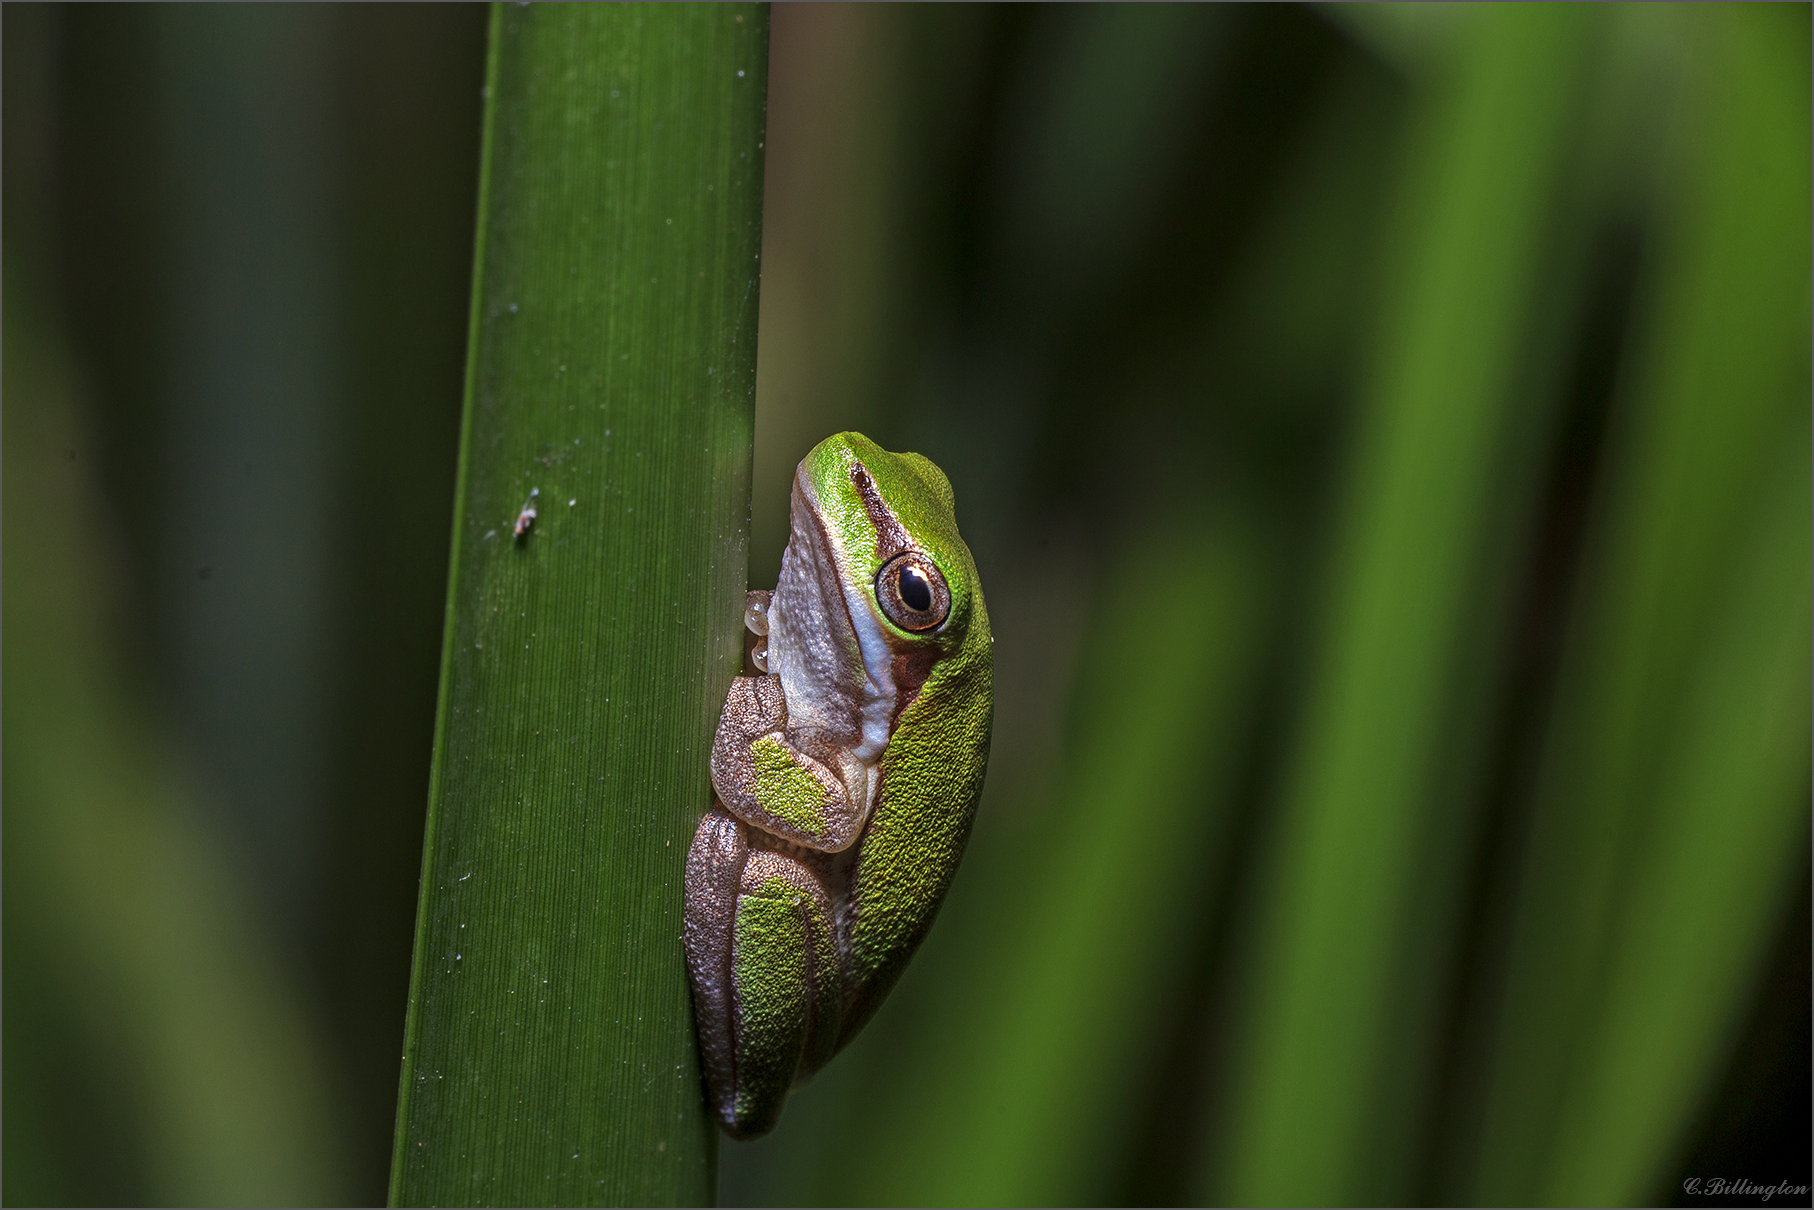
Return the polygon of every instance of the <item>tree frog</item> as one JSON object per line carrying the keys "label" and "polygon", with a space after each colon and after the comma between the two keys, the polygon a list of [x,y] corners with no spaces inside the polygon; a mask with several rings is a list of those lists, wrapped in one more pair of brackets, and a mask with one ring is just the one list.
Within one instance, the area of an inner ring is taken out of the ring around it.
{"label": "tree frog", "polygon": [[736,677],[725,702],[710,758],[716,800],[694,835],[686,865],[685,943],[706,1084],[713,1110],[731,1137],[754,1138],[774,1128],[789,1090],[807,1080],[867,1023],[929,928],[963,852],[983,781],[992,725],[992,639],[975,563],[956,526],[954,494],[945,474],[921,454],[891,454],[858,433],[840,433],[819,443],[797,467],[791,494],[790,535],[775,590],[748,593],[745,620],[755,643],[748,657],[757,675]]}

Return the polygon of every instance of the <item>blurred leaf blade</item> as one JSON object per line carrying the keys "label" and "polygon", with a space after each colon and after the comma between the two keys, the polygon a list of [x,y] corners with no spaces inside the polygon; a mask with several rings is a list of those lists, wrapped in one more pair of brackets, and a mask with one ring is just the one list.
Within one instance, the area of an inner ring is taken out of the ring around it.
{"label": "blurred leaf blade", "polygon": [[[335,1127],[319,1034],[235,873],[232,850],[208,832],[195,786],[117,662],[111,534],[98,506],[81,409],[81,382],[59,335],[42,324],[15,260],[5,307],[5,679],[6,910],[7,1126],[9,1204],[80,1204],[98,1194],[135,1195],[153,1204],[270,1205],[331,1202],[346,1195],[343,1146]],[[86,1092],[105,1098],[107,1121],[58,1122]],[[63,1051],[32,1032],[34,1017],[49,1012],[72,1041]],[[48,507],[61,519],[55,528],[20,524]],[[79,1156],[58,1153],[72,1125],[85,1148]]]}
{"label": "blurred leaf blade", "polygon": [[1739,1026],[1747,992],[1756,981],[1806,836],[1809,627],[1807,475],[1804,429],[1794,466],[1778,468],[1724,605],[1703,648],[1679,747],[1667,756],[1652,824],[1630,872],[1599,1021],[1591,1026],[1585,1068],[1572,1081],[1557,1132],[1558,1145],[1545,1201],[1555,1204],[1641,1203],[1650,1195]]}
{"label": "blurred leaf blade", "polygon": [[[1783,23],[1751,10],[1668,11],[1690,48],[1655,300],[1632,390],[1615,425],[1596,542],[1550,728],[1514,916],[1474,1196],[1484,1201],[1641,1201],[1652,1193],[1731,1035],[1795,870],[1794,825],[1805,816],[1807,644],[1805,411],[1808,386],[1807,59],[1788,48]],[[1804,465],[1784,463],[1785,444]]]}
{"label": "blurred leaf blade", "polygon": [[1492,8],[1465,24],[1453,56],[1424,83],[1403,172],[1396,270],[1372,383],[1365,390],[1351,484],[1331,569],[1323,661],[1309,692],[1259,927],[1248,1026],[1217,1172],[1209,1177],[1217,1197],[1239,1204],[1400,1200],[1410,1191],[1376,1184],[1403,1163],[1379,1154],[1381,1136],[1416,1134],[1380,1120],[1387,1087],[1406,1078],[1406,1055],[1396,1052],[1391,1015],[1403,1000],[1439,996],[1441,988],[1402,989],[1414,888],[1439,821],[1436,792],[1457,733],[1456,674],[1467,662],[1484,538],[1498,531],[1498,500],[1525,494],[1504,484],[1499,452],[1515,425],[1517,358],[1525,352],[1553,193],[1570,143],[1569,116],[1582,91],[1590,24],[1580,10]]}
{"label": "blurred leaf blade", "polygon": [[680,937],[683,855],[710,796],[706,759],[718,709],[741,654],[760,231],[767,16],[764,5],[495,8],[468,382],[442,690],[392,1188],[396,1204],[680,1204],[712,1201],[717,1130],[703,1104]]}

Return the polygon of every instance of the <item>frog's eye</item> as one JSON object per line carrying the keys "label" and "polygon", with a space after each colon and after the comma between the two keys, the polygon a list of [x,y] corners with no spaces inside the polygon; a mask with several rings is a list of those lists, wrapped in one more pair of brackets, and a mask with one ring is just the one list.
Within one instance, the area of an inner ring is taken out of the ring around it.
{"label": "frog's eye", "polygon": [[919,632],[933,629],[945,622],[950,610],[950,592],[942,573],[929,558],[919,552],[906,552],[895,557],[885,564],[877,575],[876,594],[885,616],[904,630]]}

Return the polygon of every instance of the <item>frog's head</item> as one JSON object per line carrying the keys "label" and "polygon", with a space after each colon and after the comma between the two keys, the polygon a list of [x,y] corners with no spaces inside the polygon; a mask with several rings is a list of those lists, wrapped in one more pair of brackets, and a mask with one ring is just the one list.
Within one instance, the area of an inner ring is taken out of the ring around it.
{"label": "frog's head", "polygon": [[805,457],[796,474],[797,499],[807,506],[824,532],[843,581],[861,591],[864,611],[892,648],[902,651],[947,647],[965,631],[971,609],[975,574],[970,552],[958,534],[953,491],[944,473],[922,454],[891,454],[860,434],[846,432],[825,439]]}
{"label": "frog's head", "polygon": [[953,491],[944,473],[922,455],[889,453],[861,434],[846,432],[827,438],[810,451],[797,470],[792,498],[792,533],[773,607],[782,634],[770,638],[770,667],[782,676],[792,714],[796,700],[824,710],[826,726],[841,714],[855,724],[863,737],[854,750],[866,762],[878,756],[902,708],[914,697],[937,661],[963,648],[973,629],[987,630],[973,559],[956,526]]}

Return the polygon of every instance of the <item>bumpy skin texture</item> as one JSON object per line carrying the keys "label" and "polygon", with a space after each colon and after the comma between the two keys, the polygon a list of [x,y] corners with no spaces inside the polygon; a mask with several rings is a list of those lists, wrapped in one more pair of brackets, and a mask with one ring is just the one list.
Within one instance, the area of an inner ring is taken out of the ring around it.
{"label": "bumpy skin texture", "polygon": [[[699,826],[687,860],[686,945],[708,1093],[725,1131],[738,1138],[756,1137],[774,1126],[789,1090],[812,1075],[867,1022],[930,927],[966,844],[986,766],[992,716],[992,640],[974,563],[957,530],[950,483],[920,455],[891,455],[857,433],[844,433],[823,441],[803,460],[794,480],[791,537],[775,592],[750,594],[752,615],[766,618],[768,674],[737,679],[727,698],[711,760],[718,801]],[[891,620],[877,600],[877,573],[903,552],[929,560],[942,576],[950,611],[936,626],[913,632]]]}

